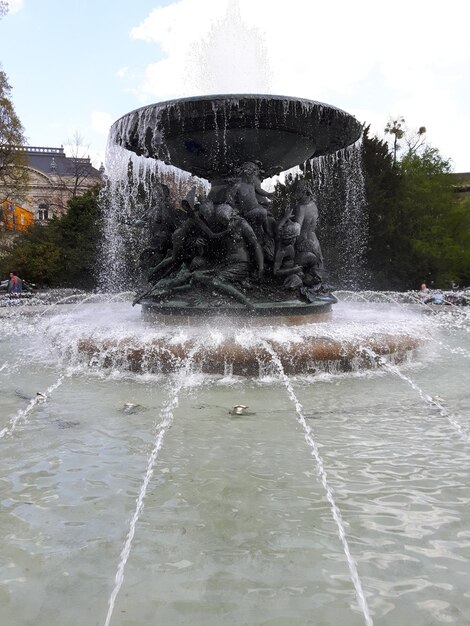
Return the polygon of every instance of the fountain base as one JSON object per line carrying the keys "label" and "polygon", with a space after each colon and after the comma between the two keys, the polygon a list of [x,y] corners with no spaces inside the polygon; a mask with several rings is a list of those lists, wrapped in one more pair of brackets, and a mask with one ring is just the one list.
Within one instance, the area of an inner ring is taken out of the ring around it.
{"label": "fountain base", "polygon": [[166,338],[155,338],[144,344],[135,337],[123,337],[118,340],[112,339],[97,340],[91,337],[82,339],[78,345],[79,354],[86,355],[91,366],[125,369],[132,372],[170,373],[178,369],[183,361],[193,354],[193,369],[206,374],[244,376],[257,376],[269,369],[272,359],[267,343],[280,358],[285,372],[290,375],[329,372],[346,372],[377,367],[379,358],[385,358],[394,363],[403,362],[421,343],[406,334],[385,335],[381,334],[372,337],[341,340],[329,337],[315,336],[289,341],[275,339],[268,337],[257,342],[252,336],[246,338],[230,335],[219,340],[204,336],[207,329],[201,329],[201,333],[192,337],[170,340]]}
{"label": "fountain base", "polygon": [[151,300],[142,300],[142,316],[145,321],[190,326],[208,324],[216,320],[218,325],[222,319],[235,326],[272,325],[294,325],[326,320],[331,310],[332,304],[338,301],[330,294],[326,294],[309,303],[292,300],[273,302],[255,302],[250,309],[241,304],[236,303],[215,305],[209,308],[206,301],[199,304],[190,304],[182,300],[171,300],[161,304]]}

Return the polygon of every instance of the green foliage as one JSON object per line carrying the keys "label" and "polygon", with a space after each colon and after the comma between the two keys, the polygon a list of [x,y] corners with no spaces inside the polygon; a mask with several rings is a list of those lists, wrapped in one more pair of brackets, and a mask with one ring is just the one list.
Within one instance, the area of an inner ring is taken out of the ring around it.
{"label": "green foliage", "polygon": [[25,155],[17,147],[23,144],[25,140],[23,132],[23,127],[15,111],[11,98],[11,87],[4,71],[0,69],[0,176],[1,200],[9,197],[13,194],[17,197],[23,195],[26,190],[28,180],[26,171],[24,167],[25,163]]}
{"label": "green foliage", "polygon": [[409,279],[416,285],[423,280],[422,275],[441,284],[443,278],[442,271],[447,264],[443,263],[449,242],[447,218],[455,200],[448,174],[450,170],[449,163],[441,158],[437,149],[426,147],[421,155],[409,154],[400,162],[401,184],[399,197],[404,233],[408,237],[411,249],[410,259],[411,263],[408,272]]}
{"label": "green foliage", "polygon": [[376,138],[369,138],[367,131],[364,140],[364,163],[369,215],[369,238],[368,261],[369,268],[374,277],[374,288],[414,289],[423,281],[436,287],[447,288],[452,281],[468,285],[470,270],[470,256],[468,245],[470,241],[470,213],[468,204],[457,201],[450,176],[450,163],[439,154],[438,150],[424,144],[417,150],[415,146],[409,148],[401,161],[394,163],[395,153],[385,143]]}
{"label": "green foliage", "polygon": [[0,261],[1,276],[6,276],[12,268],[21,276],[28,281],[52,287],[68,287],[93,288],[96,283],[96,268],[99,243],[101,236],[101,214],[98,199],[99,189],[95,188],[81,196],[77,196],[69,201],[67,214],[59,218],[55,218],[46,226],[35,225],[27,234],[18,236],[9,252]]}

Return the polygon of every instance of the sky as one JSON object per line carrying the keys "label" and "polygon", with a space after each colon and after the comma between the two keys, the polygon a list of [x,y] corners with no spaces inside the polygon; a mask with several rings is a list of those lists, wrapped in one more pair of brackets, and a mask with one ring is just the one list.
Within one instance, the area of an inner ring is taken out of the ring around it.
{"label": "sky", "polygon": [[80,137],[82,156],[88,153],[97,167],[104,161],[109,128],[114,121],[135,108],[172,98],[217,93],[268,93],[306,98],[328,103],[349,112],[381,138],[388,120],[403,116],[410,131],[425,125],[427,142],[451,161],[455,172],[470,172],[470,46],[469,42],[470,4],[467,0],[394,0],[393,4],[377,0],[337,0],[333,2],[310,0],[116,0],[9,0],[9,13],[0,20],[0,62],[12,86],[12,100],[30,146],[65,147],[67,153]]}

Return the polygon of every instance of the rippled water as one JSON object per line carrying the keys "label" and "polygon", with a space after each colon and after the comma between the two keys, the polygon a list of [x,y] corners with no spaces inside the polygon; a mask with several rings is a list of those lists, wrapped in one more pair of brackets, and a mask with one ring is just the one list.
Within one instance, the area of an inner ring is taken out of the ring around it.
{"label": "rippled water", "polygon": [[[80,306],[71,303],[44,313],[44,307],[13,307],[0,310],[3,332],[0,350],[1,417],[0,494],[1,500],[0,623],[9,626],[104,625],[123,547],[164,410],[181,385],[146,494],[110,623],[117,626],[171,625],[296,626],[361,625],[364,621],[330,505],[293,402],[280,376],[243,378],[203,375],[193,371],[183,377],[100,368],[73,352],[84,330],[100,335],[106,327],[116,336],[169,332],[144,327],[128,303],[97,306],[90,301]],[[430,316],[406,310],[401,306],[339,304],[327,332],[347,333],[358,326],[397,325],[426,340],[407,364],[341,374],[289,377],[289,381],[315,439],[342,520],[373,622],[376,626],[470,624],[470,486],[469,419],[470,325],[465,309]],[[247,405],[249,414],[238,417],[228,414],[235,404]]]}

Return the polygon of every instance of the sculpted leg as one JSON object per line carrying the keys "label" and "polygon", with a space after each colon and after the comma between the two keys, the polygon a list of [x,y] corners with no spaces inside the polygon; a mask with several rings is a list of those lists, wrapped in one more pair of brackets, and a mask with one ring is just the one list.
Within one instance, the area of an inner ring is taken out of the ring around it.
{"label": "sculpted leg", "polygon": [[253,308],[252,304],[246,296],[232,284],[219,280],[218,278],[209,276],[200,272],[195,272],[193,275],[193,280],[202,284],[219,292],[230,296],[243,304],[249,308]]}

